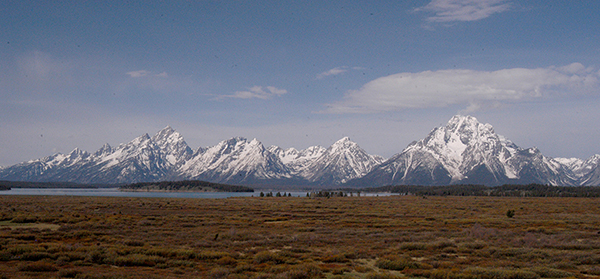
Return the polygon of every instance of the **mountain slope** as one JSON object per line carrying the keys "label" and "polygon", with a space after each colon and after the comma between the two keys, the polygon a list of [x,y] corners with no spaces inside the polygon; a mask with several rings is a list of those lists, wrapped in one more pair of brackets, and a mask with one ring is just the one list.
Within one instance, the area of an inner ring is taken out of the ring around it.
{"label": "mountain slope", "polygon": [[410,144],[405,150],[389,159],[358,180],[351,182],[352,185],[386,185],[395,184],[418,185],[439,185],[463,183],[494,185],[506,183],[537,183],[557,185],[574,185],[578,184],[569,168],[565,166],[558,161],[544,156],[536,148],[522,149],[502,136],[496,134],[491,125],[479,123],[473,116],[453,116],[445,126],[435,128],[424,139]]}
{"label": "mountain slope", "polygon": [[192,179],[199,179],[219,183],[256,184],[263,184],[286,178],[292,178],[290,171],[281,161],[279,158],[270,152],[256,139],[249,141],[244,138],[238,137],[224,141],[197,154],[183,165],[179,170],[182,176]]}
{"label": "mountain slope", "polygon": [[457,115],[451,118],[446,125],[435,128],[424,138],[410,144],[401,152],[386,160],[369,154],[348,138],[343,138],[328,147],[314,146],[301,150],[291,148],[284,150],[276,146],[266,148],[256,139],[250,141],[244,138],[238,137],[223,141],[214,146],[192,150],[185,141],[183,136],[168,126],[152,136],[145,134],[129,142],[113,147],[106,144],[92,154],[76,148],[68,154],[58,154],[6,167],[0,169],[0,180],[44,182],[108,183],[129,183],[167,180],[196,179],[212,182],[249,185],[305,186],[334,187],[341,185],[368,187],[394,184],[421,185],[442,185],[463,183],[493,185],[508,183],[535,183],[555,185],[600,185],[600,155],[593,156],[586,160],[545,157],[537,148],[522,148],[495,132],[491,125],[479,123],[474,117]]}
{"label": "mountain slope", "polygon": [[53,181],[87,183],[127,183],[145,181],[153,181],[176,178],[179,176],[175,171],[181,165],[192,155],[192,151],[180,135],[170,127],[166,127],[151,138],[147,133],[113,149],[108,143],[92,154],[76,149],[67,155],[59,153],[42,159],[31,161],[13,166],[0,171],[0,177],[7,180],[24,181]]}
{"label": "mountain slope", "polygon": [[305,178],[310,182],[320,185],[335,185],[344,183],[355,178],[361,177],[370,171],[374,166],[384,161],[382,157],[369,155],[366,151],[359,147],[356,143],[345,137],[334,143],[328,148],[315,160],[300,171],[300,175]]}

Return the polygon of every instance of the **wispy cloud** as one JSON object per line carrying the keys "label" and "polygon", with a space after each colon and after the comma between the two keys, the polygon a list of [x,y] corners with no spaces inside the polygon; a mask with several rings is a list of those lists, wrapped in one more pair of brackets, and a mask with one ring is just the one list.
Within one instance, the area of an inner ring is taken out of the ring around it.
{"label": "wispy cloud", "polygon": [[165,72],[164,71],[158,74],[152,74],[152,72],[145,70],[139,70],[137,71],[131,71],[126,73],[126,75],[128,75],[133,78],[137,78],[149,76],[160,77],[168,77],[168,74]]}
{"label": "wispy cloud", "polygon": [[320,73],[315,77],[318,79],[322,79],[328,76],[337,75],[346,72],[348,67],[343,66],[341,67],[336,67],[327,71]]}
{"label": "wispy cloud", "polygon": [[345,73],[346,72],[349,70],[360,70],[365,69],[361,67],[357,67],[339,66],[341,67],[336,67],[324,72],[317,74],[316,78],[318,79],[322,79],[329,76],[333,76]]}
{"label": "wispy cloud", "polygon": [[244,91],[237,91],[230,95],[221,95],[214,99],[219,100],[226,98],[251,99],[254,98],[266,100],[266,99],[270,99],[274,97],[281,96],[288,93],[286,89],[281,89],[271,86],[265,86],[267,87],[259,86],[253,86]]}
{"label": "wispy cloud", "polygon": [[160,73],[155,75],[157,77],[161,77],[165,78],[169,76],[168,75],[167,73],[163,71],[163,72]]}
{"label": "wispy cloud", "polygon": [[136,71],[132,71],[125,73],[131,77],[136,78],[147,76],[150,72],[146,70],[140,70]]}
{"label": "wispy cloud", "polygon": [[433,0],[425,6],[415,9],[416,12],[421,11],[434,13],[434,15],[427,18],[427,21],[432,22],[444,22],[467,21],[475,21],[483,19],[495,14],[507,11],[511,8],[511,4],[504,0]]}
{"label": "wispy cloud", "polygon": [[352,90],[347,92],[343,100],[330,104],[325,112],[334,113],[367,113],[391,111],[412,108],[445,107],[452,105],[465,105],[467,111],[477,110],[484,107],[539,98],[565,97],[574,94],[599,93],[599,85],[600,73],[590,67],[586,67],[579,63],[574,63],[563,67],[554,67],[530,69],[520,68],[504,69],[490,72],[460,69],[456,70],[450,70],[428,71],[416,73],[401,73],[379,78],[368,83],[358,90]]}

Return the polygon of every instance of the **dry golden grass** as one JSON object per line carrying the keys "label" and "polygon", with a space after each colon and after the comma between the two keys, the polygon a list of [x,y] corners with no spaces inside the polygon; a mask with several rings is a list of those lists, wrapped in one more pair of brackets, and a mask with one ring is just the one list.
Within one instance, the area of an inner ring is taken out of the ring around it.
{"label": "dry golden grass", "polygon": [[[600,198],[417,197],[413,196],[332,198],[326,199],[288,198],[171,199],[155,198],[0,196],[0,278],[412,278],[592,278],[600,277]],[[515,210],[512,218],[507,217],[507,210]]]}

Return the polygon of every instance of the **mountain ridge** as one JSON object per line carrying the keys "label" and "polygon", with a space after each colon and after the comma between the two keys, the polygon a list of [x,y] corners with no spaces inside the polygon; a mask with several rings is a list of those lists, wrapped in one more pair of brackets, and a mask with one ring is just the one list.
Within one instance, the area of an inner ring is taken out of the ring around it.
{"label": "mountain ridge", "polygon": [[420,140],[410,143],[405,149],[389,158],[369,154],[346,136],[328,147],[312,146],[302,150],[293,148],[283,149],[277,146],[266,147],[256,139],[249,140],[243,137],[234,137],[205,148],[201,147],[194,150],[186,143],[184,137],[169,125],[152,136],[144,134],[127,143],[122,143],[115,147],[106,144],[92,154],[76,148],[67,154],[57,153],[43,158],[31,160],[0,169],[0,179],[19,181],[93,183],[127,183],[195,179],[219,183],[233,183],[241,185],[337,187],[346,186],[350,187],[396,185],[424,185],[473,184],[496,185],[508,183],[524,184],[535,183],[566,186],[600,185],[600,155],[594,155],[587,159],[569,158],[553,158],[545,156],[536,148],[522,148],[501,135],[496,134],[491,124],[479,122],[475,117],[455,115],[444,125],[432,129],[430,133]]}

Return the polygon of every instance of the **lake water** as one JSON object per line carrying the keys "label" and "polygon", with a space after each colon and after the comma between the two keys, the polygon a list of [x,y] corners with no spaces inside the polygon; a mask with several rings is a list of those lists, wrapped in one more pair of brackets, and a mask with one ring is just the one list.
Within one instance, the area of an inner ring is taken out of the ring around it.
{"label": "lake water", "polygon": [[[36,195],[59,196],[93,196],[116,197],[144,197],[167,198],[209,198],[213,199],[235,197],[258,197],[260,194],[260,190],[253,192],[129,192],[121,191],[117,188],[98,188],[94,189],[68,188],[56,188],[52,189],[40,188],[14,188],[8,191],[0,191],[0,195]],[[279,191],[282,193],[291,193],[293,197],[305,197],[307,192],[305,191]],[[388,196],[394,194],[386,193],[362,193],[361,196]],[[278,191],[273,191],[274,195]],[[264,191],[265,193],[270,191]]]}

